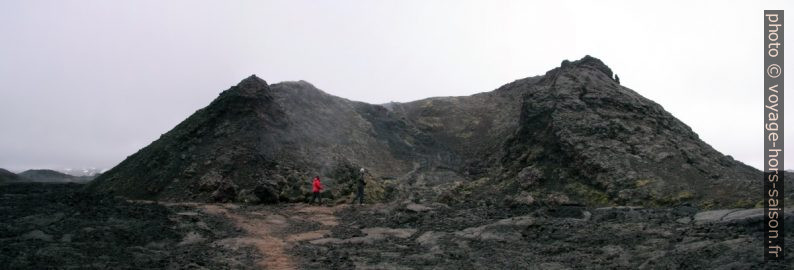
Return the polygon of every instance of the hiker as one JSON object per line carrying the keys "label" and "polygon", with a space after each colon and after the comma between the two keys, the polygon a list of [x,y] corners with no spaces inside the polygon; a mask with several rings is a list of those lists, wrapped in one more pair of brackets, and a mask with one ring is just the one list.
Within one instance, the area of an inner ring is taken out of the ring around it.
{"label": "hiker", "polygon": [[319,176],[315,176],[313,180],[312,187],[313,196],[311,202],[312,203],[316,202],[314,201],[317,200],[319,204],[320,203],[321,203],[320,193],[323,188],[322,184],[320,180]]}
{"label": "hiker", "polygon": [[365,169],[361,168],[356,178],[357,188],[357,193],[356,197],[353,201],[354,204],[356,199],[358,199],[359,203],[359,204],[363,204],[364,191],[364,187],[366,184],[364,179],[365,173]]}

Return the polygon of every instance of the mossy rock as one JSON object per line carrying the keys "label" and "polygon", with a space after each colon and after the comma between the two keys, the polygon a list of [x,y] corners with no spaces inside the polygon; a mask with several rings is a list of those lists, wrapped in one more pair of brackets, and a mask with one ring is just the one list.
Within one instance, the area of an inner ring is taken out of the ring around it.
{"label": "mossy rock", "polygon": [[707,210],[715,208],[716,205],[717,207],[717,203],[713,200],[709,199],[707,199],[700,202],[699,207],[704,210]]}
{"label": "mossy rock", "polygon": [[[742,199],[738,200],[731,205],[730,208],[752,208],[756,206],[757,204],[748,199]],[[761,206],[763,207],[763,203]]]}
{"label": "mossy rock", "polygon": [[382,181],[378,181],[369,177],[365,177],[365,182],[366,184],[364,190],[364,201],[371,203],[377,202],[381,202],[385,201],[386,197],[386,192],[385,183]]}
{"label": "mossy rock", "polygon": [[610,201],[608,195],[602,191],[596,189],[590,186],[577,182],[566,184],[565,189],[568,191],[578,199],[582,199],[585,204],[602,205],[607,205]]}
{"label": "mossy rock", "polygon": [[654,182],[654,180],[652,179],[639,179],[635,181],[635,187],[638,188],[644,187],[649,185],[650,184]]}

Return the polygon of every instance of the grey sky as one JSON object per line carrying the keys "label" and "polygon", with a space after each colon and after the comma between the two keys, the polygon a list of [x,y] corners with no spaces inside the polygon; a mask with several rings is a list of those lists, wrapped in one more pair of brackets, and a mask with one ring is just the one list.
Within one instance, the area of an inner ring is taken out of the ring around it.
{"label": "grey sky", "polygon": [[[305,80],[333,95],[374,103],[414,100],[432,96],[465,95],[491,90],[517,79],[540,74],[559,65],[563,59],[577,59],[587,54],[600,58],[620,76],[622,84],[657,102],[694,129],[708,143],[720,151],[759,168],[762,162],[762,30],[762,9],[791,9],[791,1],[653,1],[546,1],[542,4],[523,1],[58,1],[0,1],[0,169],[111,167],[152,141],[216,97],[218,93],[254,73],[271,83],[288,80]],[[786,169],[794,168],[792,157],[785,162]]]}

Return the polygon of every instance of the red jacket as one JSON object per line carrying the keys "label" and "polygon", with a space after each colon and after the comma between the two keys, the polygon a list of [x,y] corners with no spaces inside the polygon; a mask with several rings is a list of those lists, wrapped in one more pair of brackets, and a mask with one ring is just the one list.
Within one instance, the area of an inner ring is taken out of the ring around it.
{"label": "red jacket", "polygon": [[313,181],[312,190],[312,192],[316,193],[321,191],[323,188],[322,184],[321,183],[319,178],[317,177],[315,177]]}

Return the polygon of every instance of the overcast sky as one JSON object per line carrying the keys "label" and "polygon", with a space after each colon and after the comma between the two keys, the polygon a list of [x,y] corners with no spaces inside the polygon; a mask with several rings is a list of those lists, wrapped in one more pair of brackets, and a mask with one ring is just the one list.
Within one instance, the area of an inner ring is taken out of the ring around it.
{"label": "overcast sky", "polygon": [[[695,130],[700,137],[719,151],[760,169],[763,158],[763,57],[763,9],[792,9],[792,1],[609,1],[546,1],[542,4],[517,1],[65,1],[0,1],[0,167],[17,171],[32,168],[110,168],[154,140],[246,76],[256,74],[270,83],[291,80],[306,80],[330,94],[371,103],[410,101],[432,96],[466,95],[492,90],[517,79],[545,73],[565,59],[576,60],[588,54],[601,59],[620,76],[622,84],[655,101]],[[786,170],[794,168],[794,157],[785,161]],[[790,116],[785,123],[793,129]],[[794,76],[784,68],[785,76]]]}

